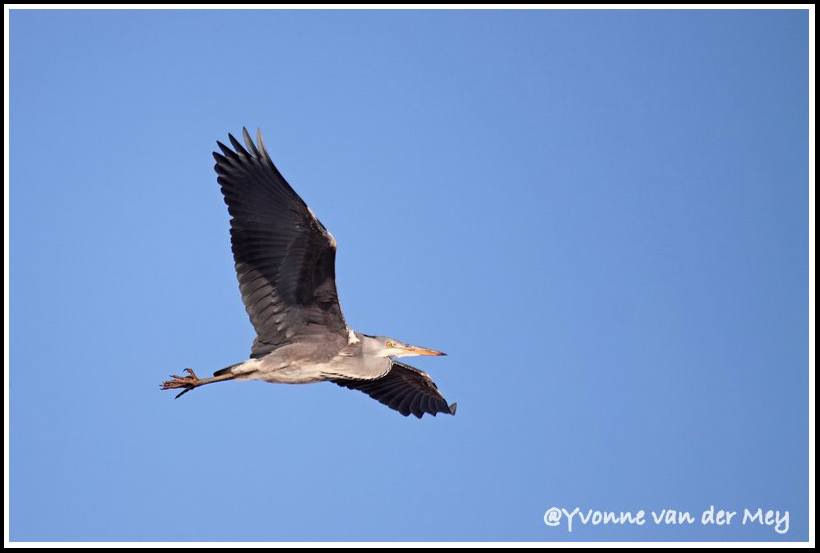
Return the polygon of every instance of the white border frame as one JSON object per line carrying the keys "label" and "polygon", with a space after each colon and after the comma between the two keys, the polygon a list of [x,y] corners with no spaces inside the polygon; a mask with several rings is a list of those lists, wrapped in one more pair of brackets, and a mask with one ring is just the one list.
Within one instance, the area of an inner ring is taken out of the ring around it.
{"label": "white border frame", "polygon": [[[406,547],[503,547],[524,548],[557,546],[566,547],[610,546],[618,548],[631,547],[814,547],[815,541],[815,339],[815,66],[815,8],[814,4],[762,5],[709,4],[635,5],[590,4],[586,5],[567,4],[545,5],[513,4],[480,4],[473,6],[458,4],[349,4],[345,5],[329,4],[308,5],[304,4],[258,5],[253,4],[192,6],[184,4],[176,5],[141,4],[111,5],[79,4],[75,5],[53,4],[13,4],[4,6],[4,276],[4,533],[5,547],[84,547],[91,548],[114,547],[243,547],[337,547],[341,548]],[[809,9],[809,220],[809,247],[810,271],[809,294],[810,308],[809,331],[810,354],[809,379],[809,500],[809,542],[774,541],[770,542],[560,542],[556,541],[532,542],[345,542],[85,542],[9,542],[9,303],[9,14],[11,9],[328,9],[484,9],[666,9]]]}

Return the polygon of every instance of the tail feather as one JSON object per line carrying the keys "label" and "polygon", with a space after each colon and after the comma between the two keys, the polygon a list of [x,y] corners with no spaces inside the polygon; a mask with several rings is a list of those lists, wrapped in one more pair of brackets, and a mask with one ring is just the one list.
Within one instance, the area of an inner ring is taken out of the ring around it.
{"label": "tail feather", "polygon": [[223,376],[221,375],[229,374],[233,368],[241,364],[242,363],[237,363],[224,368],[217,371],[213,373],[213,376]]}

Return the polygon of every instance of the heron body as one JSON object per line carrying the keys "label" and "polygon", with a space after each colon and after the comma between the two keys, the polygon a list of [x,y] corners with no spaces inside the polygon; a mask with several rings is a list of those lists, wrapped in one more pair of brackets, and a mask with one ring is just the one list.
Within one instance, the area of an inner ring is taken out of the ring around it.
{"label": "heron body", "polygon": [[201,385],[228,380],[261,380],[274,383],[302,384],[329,381],[341,386],[362,391],[406,416],[443,413],[455,414],[455,404],[448,405],[428,375],[394,359],[414,355],[445,355],[438,351],[405,344],[393,338],[363,334],[349,328],[342,314],[335,283],[336,241],[274,166],[258,131],[256,145],[243,128],[244,146],[229,134],[232,149],[217,141],[221,153],[214,152],[216,174],[231,218],[231,243],[242,299],[257,335],[252,345],[250,359],[215,372],[213,377],[201,379],[189,368],[187,376],[175,376],[161,385],[163,389],[184,388],[179,396]]}
{"label": "heron body", "polygon": [[[260,358],[246,361],[229,369],[237,380],[261,380],[278,383],[311,383],[349,377],[376,379],[385,375],[390,369],[392,363],[389,358],[366,354],[365,350],[375,351],[378,345],[370,343],[377,340],[351,331],[356,337],[356,341],[333,340],[329,342],[324,340],[301,342],[283,346]],[[309,364],[302,363],[303,359],[311,359]]]}

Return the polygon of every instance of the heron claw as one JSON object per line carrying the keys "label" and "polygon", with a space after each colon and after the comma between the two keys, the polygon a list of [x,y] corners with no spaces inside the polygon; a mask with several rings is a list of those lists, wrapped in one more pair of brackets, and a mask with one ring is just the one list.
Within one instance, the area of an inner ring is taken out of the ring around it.
{"label": "heron claw", "polygon": [[194,389],[194,387],[193,386],[185,388],[182,392],[181,392],[175,396],[175,400],[179,398],[186,393]]}

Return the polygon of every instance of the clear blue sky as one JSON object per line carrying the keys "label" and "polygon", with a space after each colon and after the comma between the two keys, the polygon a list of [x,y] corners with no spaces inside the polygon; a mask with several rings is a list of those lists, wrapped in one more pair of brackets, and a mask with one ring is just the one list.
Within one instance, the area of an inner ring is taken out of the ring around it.
{"label": "clear blue sky", "polygon": [[[11,540],[363,540],[808,540],[808,213],[808,11],[12,11],[10,18],[10,530]],[[157,384],[189,365],[204,374],[247,358],[253,334],[240,299],[229,246],[228,217],[212,168],[215,140],[261,126],[274,162],[338,240],[338,290],[350,326],[448,352],[449,357],[417,359],[459,409],[457,417],[406,419],[364,395],[329,384],[298,386],[230,382],[202,388],[176,401]],[[697,516],[711,505],[741,512],[744,508],[789,510],[788,534],[755,524],[616,527],[547,527],[542,520],[548,507],[614,510],[686,509]]]}

